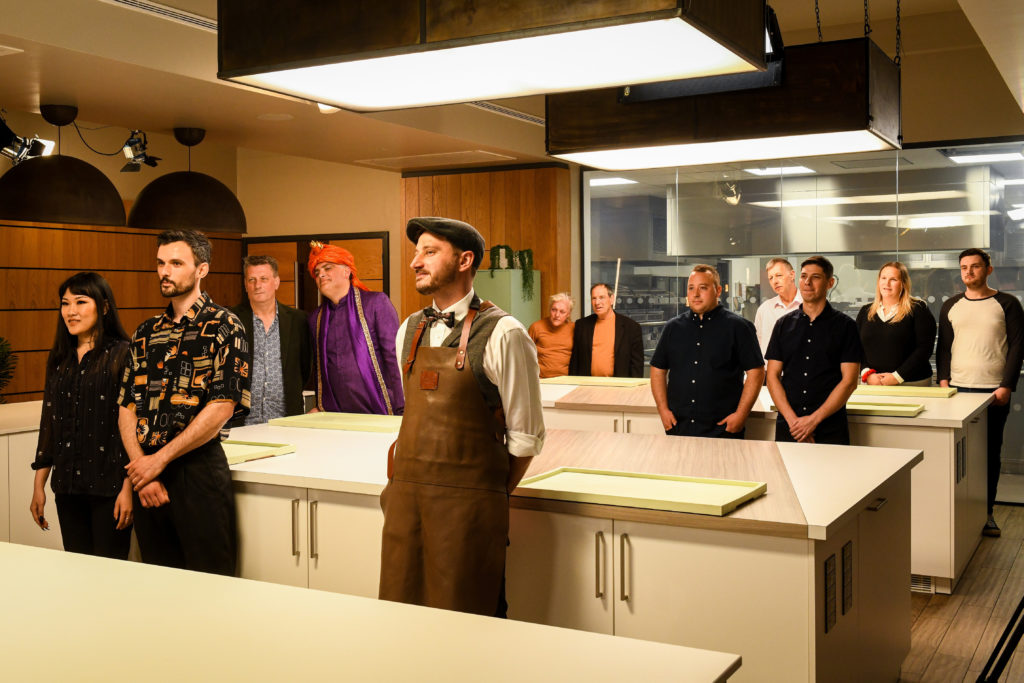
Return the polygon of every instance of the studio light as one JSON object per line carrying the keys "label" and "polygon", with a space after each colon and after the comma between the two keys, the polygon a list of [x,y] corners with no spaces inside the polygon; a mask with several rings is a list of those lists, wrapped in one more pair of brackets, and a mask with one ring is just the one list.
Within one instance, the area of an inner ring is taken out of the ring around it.
{"label": "studio light", "polygon": [[139,172],[143,164],[152,167],[156,167],[161,158],[152,156],[147,153],[148,140],[145,133],[137,130],[133,130],[126,141],[123,146],[123,152],[128,161],[125,166],[121,168],[121,172]]}
{"label": "studio light", "polygon": [[2,117],[0,117],[0,154],[10,160],[13,166],[26,159],[41,156],[47,156],[51,154],[55,145],[53,141],[41,139],[37,137],[28,138],[20,137],[13,132]]}
{"label": "studio light", "polygon": [[900,147],[900,78],[898,66],[867,37],[784,48],[782,83],[774,87],[636,102],[625,101],[617,88],[548,95],[546,108],[547,148],[550,155],[579,164],[611,171],[749,161],[893,149]]}
{"label": "studio light", "polygon": [[357,111],[384,110],[759,71],[765,71],[765,0],[647,0],[642,3],[515,0],[504,2],[454,3],[449,0],[382,0],[376,3],[311,3],[300,0],[220,0],[218,7],[219,78]]}

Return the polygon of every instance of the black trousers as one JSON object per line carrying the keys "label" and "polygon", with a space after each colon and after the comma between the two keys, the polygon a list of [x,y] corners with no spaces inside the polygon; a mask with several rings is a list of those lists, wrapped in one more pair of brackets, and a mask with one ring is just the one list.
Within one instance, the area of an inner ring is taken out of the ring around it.
{"label": "black trousers", "polygon": [[65,551],[126,560],[129,554],[131,533],[131,526],[122,530],[116,529],[116,521],[113,516],[113,512],[116,496],[111,497],[76,494],[55,494],[55,501],[63,544]]}
{"label": "black trousers", "polygon": [[[822,421],[814,431],[814,444],[850,445],[850,434],[846,408],[843,408]],[[775,437],[776,442],[796,442],[790,433],[788,424],[781,414],[777,418]]]}
{"label": "black trousers", "polygon": [[[1001,453],[1005,423],[1006,423],[1012,402],[1012,400],[1005,405],[988,404],[987,413],[987,507],[989,516],[993,513],[994,505],[1001,468]],[[995,389],[981,389],[956,387],[958,391],[970,393],[992,393]]]}
{"label": "black trousers", "polygon": [[237,535],[233,489],[226,457],[219,442],[213,441],[173,460],[159,478],[167,490],[171,502],[156,508],[143,508],[136,493],[135,498],[135,527],[143,563],[228,575],[236,574],[237,554]]}

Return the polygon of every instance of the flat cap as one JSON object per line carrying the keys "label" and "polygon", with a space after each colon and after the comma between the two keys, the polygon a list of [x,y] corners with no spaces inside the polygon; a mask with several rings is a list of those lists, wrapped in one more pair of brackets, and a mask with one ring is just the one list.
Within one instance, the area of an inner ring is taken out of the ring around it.
{"label": "flat cap", "polygon": [[460,250],[473,252],[474,256],[474,267],[479,268],[482,262],[485,245],[485,241],[481,234],[472,226],[467,223],[453,219],[441,217],[415,217],[408,221],[406,232],[409,239],[415,244],[423,232],[428,232],[444,239]]}

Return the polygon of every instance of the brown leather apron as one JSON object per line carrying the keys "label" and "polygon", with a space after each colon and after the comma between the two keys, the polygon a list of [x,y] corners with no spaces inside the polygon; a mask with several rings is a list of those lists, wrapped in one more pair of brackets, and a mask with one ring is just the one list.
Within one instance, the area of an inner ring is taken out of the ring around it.
{"label": "brown leather apron", "polygon": [[466,365],[466,349],[476,311],[471,309],[463,322],[459,347],[418,347],[422,330],[418,328],[406,361],[404,378],[406,405],[388,484],[380,497],[384,519],[379,598],[486,615],[495,615],[504,571],[509,510],[508,497],[509,456],[504,443],[504,421],[488,408],[473,372]]}

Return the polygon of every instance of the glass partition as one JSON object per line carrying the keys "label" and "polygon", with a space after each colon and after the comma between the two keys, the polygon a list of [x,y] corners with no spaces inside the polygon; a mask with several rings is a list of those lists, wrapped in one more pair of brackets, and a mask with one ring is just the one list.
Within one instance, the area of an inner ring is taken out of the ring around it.
{"label": "glass partition", "polygon": [[[808,255],[822,253],[834,262],[838,282],[830,297],[832,305],[854,318],[861,306],[873,300],[878,269],[885,261],[900,260],[911,270],[913,294],[926,300],[937,318],[942,302],[961,290],[957,254],[967,247],[982,247],[991,253],[995,270],[989,285],[1020,297],[1024,294],[1024,143],[1001,143],[947,148],[925,148],[832,157],[817,157],[728,165],[614,172],[588,171],[583,174],[584,315],[590,314],[589,289],[593,282],[617,284],[616,311],[638,320],[643,329],[647,363],[665,323],[685,308],[686,279],[694,263],[709,263],[718,267],[723,283],[722,305],[752,320],[761,301],[774,296],[763,269],[770,258],[785,255],[796,267]],[[1010,417],[1004,456],[1024,460],[1024,421]],[[1021,402],[1014,393],[1014,414],[1021,411]]]}

